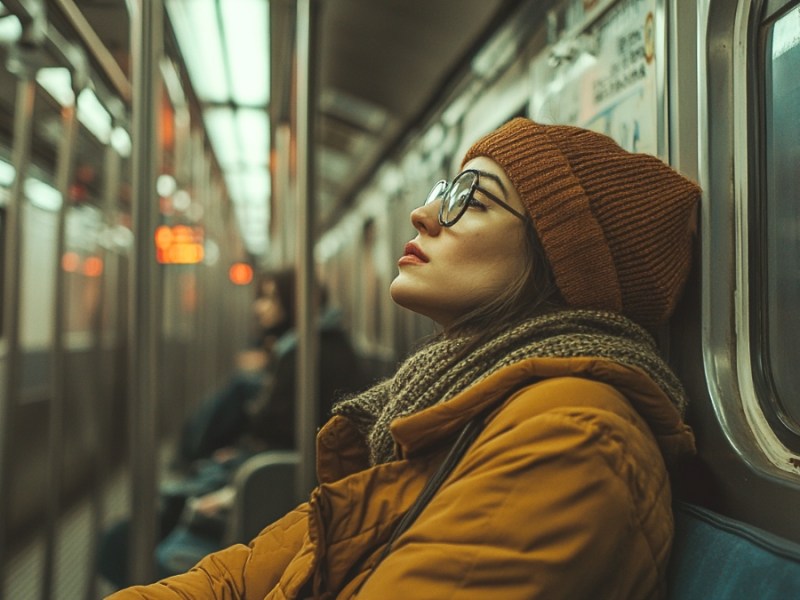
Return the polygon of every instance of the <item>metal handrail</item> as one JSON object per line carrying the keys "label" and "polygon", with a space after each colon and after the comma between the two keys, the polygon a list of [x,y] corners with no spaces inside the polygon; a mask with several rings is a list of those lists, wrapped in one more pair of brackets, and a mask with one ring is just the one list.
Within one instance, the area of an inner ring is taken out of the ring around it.
{"label": "metal handrail", "polygon": [[82,40],[89,55],[93,57],[117,92],[129,106],[132,102],[133,96],[131,84],[118,64],[84,16],[73,0],[52,0],[56,6],[60,9]]}

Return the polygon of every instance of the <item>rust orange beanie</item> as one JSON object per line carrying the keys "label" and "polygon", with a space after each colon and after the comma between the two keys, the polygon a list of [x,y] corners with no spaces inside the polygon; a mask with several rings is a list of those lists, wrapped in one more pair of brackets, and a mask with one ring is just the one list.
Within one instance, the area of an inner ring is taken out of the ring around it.
{"label": "rust orange beanie", "polygon": [[516,118],[476,142],[466,153],[463,164],[476,156],[487,156],[501,166],[515,187],[531,218],[554,274],[556,284],[565,302],[571,307],[613,310],[623,314],[645,327],[653,327],[665,321],[673,311],[689,272],[697,202],[701,189],[654,156],[627,152],[608,136],[576,127],[539,124],[525,118]]}

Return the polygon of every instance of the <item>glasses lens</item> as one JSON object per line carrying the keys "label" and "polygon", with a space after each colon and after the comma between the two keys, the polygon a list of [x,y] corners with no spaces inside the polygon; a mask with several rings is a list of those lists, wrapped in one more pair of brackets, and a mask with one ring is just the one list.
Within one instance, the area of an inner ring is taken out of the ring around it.
{"label": "glasses lens", "polygon": [[428,205],[439,200],[442,196],[442,194],[446,188],[447,182],[443,180],[439,180],[433,187],[429,193],[425,201],[425,205]]}
{"label": "glasses lens", "polygon": [[474,188],[476,177],[474,173],[467,171],[457,177],[447,191],[444,200],[443,218],[444,222],[449,223],[459,218],[466,208],[468,202]]}

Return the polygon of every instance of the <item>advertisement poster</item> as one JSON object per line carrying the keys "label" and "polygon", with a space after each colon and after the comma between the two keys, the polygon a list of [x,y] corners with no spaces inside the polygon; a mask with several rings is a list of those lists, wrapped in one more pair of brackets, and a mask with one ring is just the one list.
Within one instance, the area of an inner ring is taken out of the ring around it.
{"label": "advertisement poster", "polygon": [[565,37],[531,62],[533,89],[529,108],[531,118],[542,122],[576,125],[607,134],[629,151],[658,154],[658,112],[663,107],[657,93],[658,69],[664,69],[664,57],[657,54],[656,27],[663,27],[663,23],[656,23],[656,0],[624,0],[610,9],[582,33]]}

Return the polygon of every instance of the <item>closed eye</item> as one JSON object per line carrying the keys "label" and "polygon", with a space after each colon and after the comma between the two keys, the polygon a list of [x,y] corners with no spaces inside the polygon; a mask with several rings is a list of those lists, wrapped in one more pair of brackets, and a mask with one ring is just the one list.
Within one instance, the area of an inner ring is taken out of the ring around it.
{"label": "closed eye", "polygon": [[469,208],[475,208],[481,210],[486,210],[488,205],[473,196],[469,200]]}

